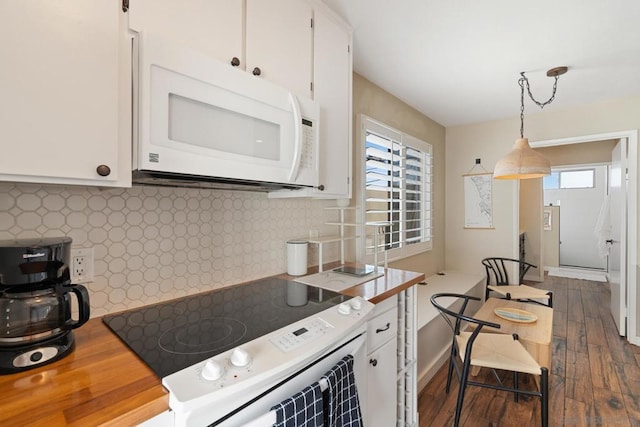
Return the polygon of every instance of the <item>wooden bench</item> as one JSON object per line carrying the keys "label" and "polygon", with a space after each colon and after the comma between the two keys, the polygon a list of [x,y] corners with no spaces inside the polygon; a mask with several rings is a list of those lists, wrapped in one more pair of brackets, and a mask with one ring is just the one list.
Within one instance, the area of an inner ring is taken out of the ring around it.
{"label": "wooden bench", "polygon": [[[426,285],[418,284],[417,289],[418,367],[418,390],[422,390],[440,368],[448,359],[452,337],[451,330],[430,301],[431,295],[441,292],[450,292],[475,296],[483,299],[484,293],[485,277],[481,274],[472,274],[453,271],[445,271],[442,275],[438,274],[425,278]],[[467,314],[473,314],[481,307],[482,301],[468,305]]]}

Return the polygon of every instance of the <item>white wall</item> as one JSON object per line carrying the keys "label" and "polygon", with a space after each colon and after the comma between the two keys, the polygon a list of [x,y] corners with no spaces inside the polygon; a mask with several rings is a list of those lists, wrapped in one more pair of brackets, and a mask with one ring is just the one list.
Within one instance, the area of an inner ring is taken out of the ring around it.
{"label": "white wall", "polygon": [[[445,256],[446,268],[476,273],[483,271],[479,260],[489,255],[516,257],[518,252],[518,216],[516,199],[518,195],[516,181],[493,181],[494,230],[467,230],[463,229],[464,217],[462,177],[474,164],[474,158],[481,158],[484,169],[492,171],[497,160],[508,152],[519,135],[519,117],[510,119],[446,128],[446,206],[447,218],[445,235],[446,241]],[[640,128],[640,97],[628,98],[586,105],[566,110],[552,110],[525,116],[525,130],[531,142],[614,132]]]}
{"label": "white wall", "polygon": [[[560,255],[559,262],[560,266],[606,269],[606,258],[600,257],[598,247],[598,239],[594,232],[600,209],[606,194],[606,180],[607,166],[600,165],[595,168],[595,186],[592,188],[544,190],[544,205],[552,204],[560,206],[560,222],[562,226],[560,230]],[[559,168],[553,171],[569,170]]]}

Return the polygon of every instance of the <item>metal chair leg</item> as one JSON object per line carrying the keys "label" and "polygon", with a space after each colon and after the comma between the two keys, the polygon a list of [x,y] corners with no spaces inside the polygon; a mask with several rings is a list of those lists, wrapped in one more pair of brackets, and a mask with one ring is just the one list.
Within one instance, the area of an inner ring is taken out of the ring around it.
{"label": "metal chair leg", "polygon": [[452,347],[450,355],[449,362],[447,378],[446,386],[445,390],[447,394],[448,394],[450,390],[451,380],[453,372],[455,360],[457,356],[456,346],[455,341],[455,336],[454,338],[454,342],[452,343]]}
{"label": "metal chair leg", "polygon": [[463,363],[463,367],[462,374],[460,379],[460,383],[456,406],[454,423],[454,427],[458,427],[459,425],[462,408],[463,405],[467,382],[470,369],[470,359],[466,358],[465,362]]}
{"label": "metal chair leg", "polygon": [[515,391],[514,392],[514,402],[516,402],[516,404],[519,400],[518,387],[518,372],[514,371],[513,373],[514,387]]}
{"label": "metal chair leg", "polygon": [[540,383],[541,399],[541,415],[542,427],[548,427],[548,369],[544,367],[541,370],[541,379]]}

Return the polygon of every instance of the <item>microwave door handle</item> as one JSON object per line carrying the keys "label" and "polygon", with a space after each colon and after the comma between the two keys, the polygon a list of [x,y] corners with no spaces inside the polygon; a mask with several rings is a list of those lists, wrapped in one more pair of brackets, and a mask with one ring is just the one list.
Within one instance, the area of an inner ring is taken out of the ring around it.
{"label": "microwave door handle", "polygon": [[299,104],[295,95],[290,92],[289,97],[293,112],[294,120],[294,150],[293,161],[288,180],[290,182],[294,182],[298,175],[301,157],[302,129],[302,118]]}

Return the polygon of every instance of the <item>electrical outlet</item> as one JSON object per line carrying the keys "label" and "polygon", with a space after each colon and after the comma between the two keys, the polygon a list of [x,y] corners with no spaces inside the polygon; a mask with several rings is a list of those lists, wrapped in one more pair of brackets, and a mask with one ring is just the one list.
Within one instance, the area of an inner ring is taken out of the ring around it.
{"label": "electrical outlet", "polygon": [[311,229],[313,230],[309,230],[309,238],[317,238],[319,235],[319,233],[317,229]]}
{"label": "electrical outlet", "polygon": [[94,252],[92,247],[90,248],[76,248],[71,250],[71,282],[75,284],[84,283],[93,281]]}

